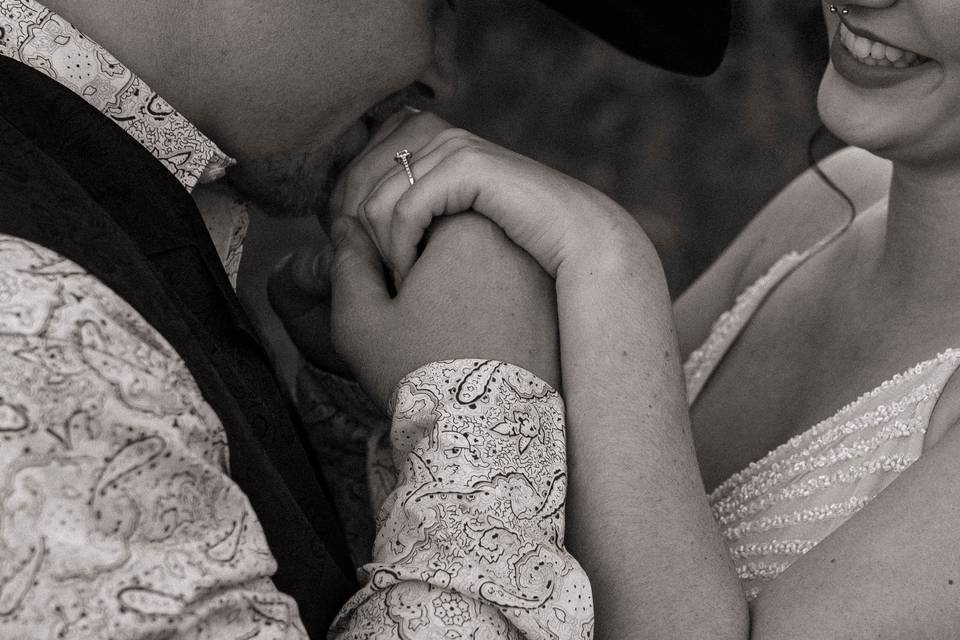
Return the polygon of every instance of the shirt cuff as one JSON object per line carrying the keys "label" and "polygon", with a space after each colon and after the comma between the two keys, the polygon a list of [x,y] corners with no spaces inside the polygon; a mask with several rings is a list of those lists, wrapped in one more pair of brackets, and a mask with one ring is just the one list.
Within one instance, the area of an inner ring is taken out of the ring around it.
{"label": "shirt cuff", "polygon": [[380,509],[373,561],[360,571],[367,584],[343,610],[337,629],[347,637],[360,637],[360,627],[373,620],[392,621],[390,629],[366,627],[364,633],[408,634],[419,629],[448,629],[466,637],[486,633],[534,638],[578,638],[592,630],[593,614],[590,586],[584,571],[563,546],[566,485],[564,411],[562,399],[551,386],[525,369],[499,361],[463,359],[430,363],[405,376],[391,397],[391,442],[401,479]]}

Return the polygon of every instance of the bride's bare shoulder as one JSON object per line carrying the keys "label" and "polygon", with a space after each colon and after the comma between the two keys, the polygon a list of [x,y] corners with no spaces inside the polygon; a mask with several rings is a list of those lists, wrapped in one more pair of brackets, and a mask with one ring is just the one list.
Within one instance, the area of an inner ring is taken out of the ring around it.
{"label": "bride's bare shoulder", "polygon": [[[792,250],[802,251],[842,225],[851,215],[849,204],[811,168],[796,178],[763,208],[715,262],[676,300],[675,311],[681,347],[684,357],[705,339],[715,318],[732,305],[737,294],[762,275],[781,257]],[[852,201],[857,212],[861,212],[885,196],[888,190],[891,169],[890,163],[863,150],[851,147],[838,151],[819,163],[819,168]]]}
{"label": "bride's bare shoulder", "polygon": [[[813,169],[809,169],[795,179],[762,209],[736,242],[745,242],[747,258],[742,266],[739,284],[745,286],[760,276],[779,258],[790,251],[805,249],[846,222],[851,214],[849,203],[825,182]],[[819,163],[819,168],[852,202],[857,213],[864,211],[886,195],[888,191],[891,171],[891,163],[860,148],[849,147],[836,152]]]}

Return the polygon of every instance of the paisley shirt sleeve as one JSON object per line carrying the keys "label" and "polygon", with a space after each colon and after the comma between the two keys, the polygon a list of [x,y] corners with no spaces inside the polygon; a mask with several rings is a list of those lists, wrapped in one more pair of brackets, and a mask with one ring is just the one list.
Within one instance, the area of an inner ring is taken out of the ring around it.
{"label": "paisley shirt sleeve", "polygon": [[[130,305],[79,266],[38,245],[0,233],[0,638],[88,640],[164,638],[217,639],[229,638],[306,639],[295,602],[272,584],[276,566],[252,506],[230,477],[225,430],[177,353]],[[593,624],[588,579],[563,548],[564,444],[562,403],[555,392],[526,371],[496,362],[458,361],[428,365],[406,378],[396,392],[391,433],[400,480],[381,510],[373,561],[364,568],[367,584],[344,608],[334,634],[341,637],[414,638],[588,638]]]}
{"label": "paisley shirt sleeve", "polygon": [[556,391],[534,375],[515,366],[494,361],[458,360],[432,363],[405,377],[393,395],[391,437],[399,481],[379,510],[373,560],[361,570],[366,585],[343,607],[330,638],[440,638],[459,639],[500,638],[590,638],[594,627],[590,585],[584,571],[563,547],[566,481],[563,403]]}
{"label": "paisley shirt sleeve", "polygon": [[295,601],[278,591],[270,579],[277,567],[256,516],[243,493],[229,477],[224,427],[205,400],[182,360],[158,332],[121,298],[77,265],[40,246],[0,234],[0,638],[88,640],[161,638],[220,639],[227,638],[306,639]]}

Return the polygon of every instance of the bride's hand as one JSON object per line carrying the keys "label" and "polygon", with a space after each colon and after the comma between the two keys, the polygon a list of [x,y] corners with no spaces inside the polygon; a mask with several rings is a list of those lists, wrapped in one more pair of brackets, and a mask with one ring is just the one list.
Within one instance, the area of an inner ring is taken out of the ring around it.
{"label": "bride's hand", "polygon": [[426,362],[463,357],[478,357],[509,362],[528,369],[558,389],[559,370],[556,304],[553,282],[529,255],[515,245],[493,222],[477,214],[449,217],[431,228],[431,240],[396,296],[388,296],[379,250],[374,246],[368,229],[362,229],[355,213],[377,183],[396,166],[392,158],[399,149],[419,150],[449,125],[431,114],[403,112],[387,121],[340,179],[332,201],[341,237],[331,267],[332,315],[330,323],[332,342],[337,352],[370,396],[384,407],[391,391],[400,378]]}
{"label": "bride's hand", "polygon": [[[535,259],[554,278],[569,259],[629,244],[637,247],[649,245],[640,228],[626,211],[605,195],[581,182],[523,156],[498,146],[461,129],[449,128],[438,133],[410,155],[410,167],[416,179],[412,186],[405,171],[399,166],[389,167],[355,208],[345,206],[343,213],[357,216],[370,234],[398,282],[407,276],[417,257],[417,247],[433,217],[473,210],[489,218],[503,229],[507,236]],[[415,118],[410,118],[381,141],[381,149],[397,147],[390,139],[409,140],[409,129],[420,127]]]}

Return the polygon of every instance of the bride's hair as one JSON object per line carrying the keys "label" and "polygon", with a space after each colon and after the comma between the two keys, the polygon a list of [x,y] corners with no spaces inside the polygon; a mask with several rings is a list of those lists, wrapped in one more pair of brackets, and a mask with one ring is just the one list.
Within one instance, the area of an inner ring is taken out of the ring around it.
{"label": "bride's hair", "polygon": [[844,200],[848,207],[850,212],[850,218],[847,224],[850,224],[856,215],[856,208],[850,196],[845,192],[824,172],[820,166],[816,151],[818,143],[822,141],[833,141],[835,140],[826,127],[821,123],[817,129],[813,132],[808,140],[807,149],[807,156],[808,162],[811,168],[824,183]]}

